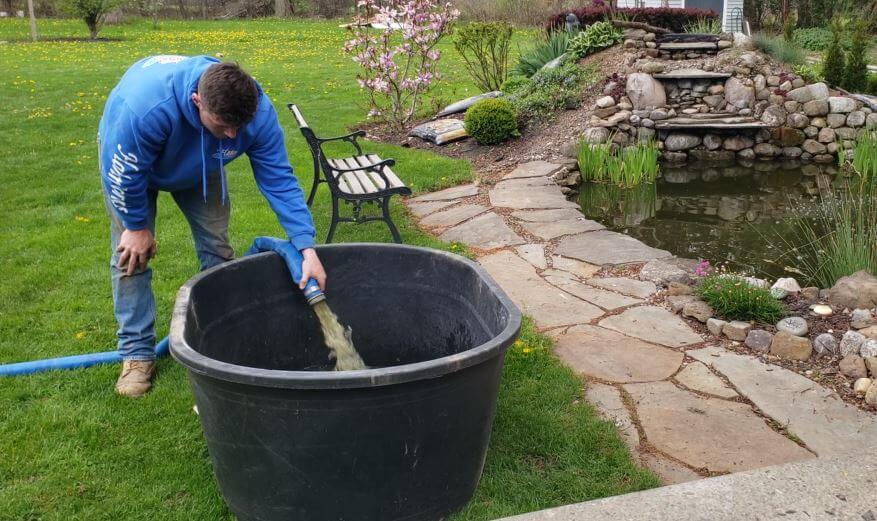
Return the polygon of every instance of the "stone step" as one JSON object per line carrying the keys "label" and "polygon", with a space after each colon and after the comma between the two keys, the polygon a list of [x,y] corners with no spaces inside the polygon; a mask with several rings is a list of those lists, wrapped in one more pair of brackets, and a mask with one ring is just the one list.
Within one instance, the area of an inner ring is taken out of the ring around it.
{"label": "stone step", "polygon": [[671,79],[678,80],[718,79],[726,79],[731,77],[732,73],[712,72],[695,69],[681,69],[659,74],[653,74],[653,78],[661,80]]}
{"label": "stone step", "polygon": [[655,128],[664,130],[671,129],[750,129],[771,128],[768,124],[753,118],[745,117],[707,118],[680,117],[659,121],[655,123]]}
{"label": "stone step", "polygon": [[679,43],[671,42],[669,43],[658,43],[658,49],[661,50],[671,51],[704,50],[718,50],[717,44],[713,42],[681,42]]}
{"label": "stone step", "polygon": [[697,33],[671,33],[658,36],[657,41],[658,43],[681,42],[719,42],[719,36],[715,34]]}

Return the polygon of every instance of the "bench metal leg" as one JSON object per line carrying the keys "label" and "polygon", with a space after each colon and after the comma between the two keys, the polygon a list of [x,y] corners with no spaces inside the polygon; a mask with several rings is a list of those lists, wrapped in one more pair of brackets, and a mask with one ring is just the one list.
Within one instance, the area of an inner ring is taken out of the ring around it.
{"label": "bench metal leg", "polygon": [[383,198],[382,207],[383,219],[387,224],[390,231],[393,237],[395,243],[399,244],[403,243],[397,229],[392,221],[389,211],[389,203],[391,196],[386,196],[388,197]]}
{"label": "bench metal leg", "polygon": [[328,244],[332,242],[333,236],[335,232],[336,227],[338,223],[339,219],[338,199],[333,193],[332,198],[332,214],[330,226],[327,237],[326,242]]}
{"label": "bench metal leg", "polygon": [[314,157],[314,179],[306,205],[310,206],[312,203],[316,193],[318,185],[320,182],[320,172],[318,160]]}

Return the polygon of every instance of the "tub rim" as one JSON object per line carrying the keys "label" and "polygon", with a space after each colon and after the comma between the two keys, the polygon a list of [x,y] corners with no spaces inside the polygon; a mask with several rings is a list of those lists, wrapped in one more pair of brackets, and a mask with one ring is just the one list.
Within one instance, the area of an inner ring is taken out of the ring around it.
{"label": "tub rim", "polygon": [[264,369],[233,364],[208,357],[198,352],[189,345],[183,334],[192,287],[200,281],[220,269],[227,268],[230,264],[251,262],[257,258],[274,254],[269,252],[243,257],[205,270],[192,277],[178,290],[171,321],[169,337],[170,353],[175,360],[193,373],[233,383],[284,389],[348,389],[384,386],[435,378],[470,367],[502,354],[519,334],[522,320],[521,312],[499,285],[479,264],[464,257],[446,251],[401,244],[375,243],[345,243],[316,246],[317,252],[333,249],[344,250],[356,250],[364,248],[397,249],[434,255],[442,255],[454,262],[465,265],[479,274],[481,278],[508,313],[508,319],[505,327],[499,334],[485,342],[463,352],[417,363],[371,369],[350,371],[299,371]]}

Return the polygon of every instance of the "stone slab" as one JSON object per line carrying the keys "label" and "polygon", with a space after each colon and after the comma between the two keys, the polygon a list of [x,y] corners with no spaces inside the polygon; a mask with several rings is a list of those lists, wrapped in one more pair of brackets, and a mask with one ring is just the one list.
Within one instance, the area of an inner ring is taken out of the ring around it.
{"label": "stone slab", "polygon": [[547,268],[547,262],[544,250],[544,245],[540,244],[525,244],[516,248],[516,253],[538,269],[542,269],[543,270]]}
{"label": "stone slab", "polygon": [[657,288],[655,284],[650,282],[621,277],[607,277],[603,278],[592,278],[587,281],[588,284],[601,288],[640,298],[648,298],[657,292]]}
{"label": "stone slab", "polygon": [[473,196],[478,194],[478,187],[472,184],[466,184],[418,196],[409,200],[412,202],[448,201]]}
{"label": "stone slab", "polygon": [[546,241],[566,235],[572,235],[605,229],[604,226],[596,222],[582,218],[571,220],[563,220],[552,222],[521,222],[522,227],[530,233]]}
{"label": "stone slab", "polygon": [[576,372],[605,381],[621,383],[657,381],[665,379],[677,371],[683,359],[682,353],[625,336],[619,333],[596,326],[581,325],[568,329],[565,334],[555,335],[555,354]]}
{"label": "stone slab", "polygon": [[703,479],[700,475],[683,465],[664,457],[649,453],[641,453],[640,458],[642,464],[658,475],[663,485],[673,485]]}
{"label": "stone slab", "polygon": [[460,242],[482,250],[489,250],[527,243],[519,236],[495,213],[490,212],[448,229],[438,237],[445,242]]}
{"label": "stone slab", "polygon": [[493,187],[497,189],[507,189],[516,187],[533,186],[557,186],[549,177],[527,177],[525,178],[514,178],[500,181]]}
{"label": "stone slab", "polygon": [[453,200],[449,201],[419,202],[409,202],[407,206],[410,212],[417,217],[423,217],[442,209],[457,203],[457,201]]}
{"label": "stone slab", "polygon": [[627,384],[623,387],[632,397],[641,426],[649,443],[659,450],[695,468],[702,468],[714,472],[735,472],[811,458],[814,456],[787,438],[775,432],[746,404],[716,399],[706,399],[678,388],[669,381],[647,383]]}
{"label": "stone slab", "polygon": [[704,341],[684,321],[666,309],[654,306],[643,306],[625,310],[621,313],[606,318],[599,322],[602,327],[614,330],[626,335],[670,347],[680,347]]}
{"label": "stone slab", "polygon": [[447,227],[456,225],[480,214],[488,210],[488,208],[482,205],[462,204],[449,209],[440,211],[432,214],[422,219],[420,224],[430,227]]}
{"label": "stone slab", "polygon": [[687,365],[674,377],[676,381],[689,389],[722,398],[731,399],[738,397],[740,395],[731,388],[717,376],[711,372],[707,366],[698,361]]}
{"label": "stone slab", "polygon": [[717,347],[712,347],[686,352],[690,356],[709,365],[729,379],[736,389],[763,412],[793,433],[809,448],[821,456],[828,456],[855,449],[864,450],[877,444],[877,416],[846,404],[832,391],[801,375],[778,366],[763,363],[755,357],[739,355]]}
{"label": "stone slab", "polygon": [[556,250],[557,254],[574,258],[598,265],[610,264],[614,265],[638,262],[644,262],[655,259],[666,258],[672,256],[669,252],[650,247],[635,238],[615,232],[604,230],[589,233],[585,235],[573,236],[562,239]]}
{"label": "stone slab", "polygon": [[515,211],[510,215],[516,219],[529,222],[551,222],[561,220],[576,219],[585,217],[578,209],[566,208],[564,209],[530,210],[531,211]]}
{"label": "stone slab", "polygon": [[622,438],[632,451],[638,450],[640,442],[638,431],[628,411],[623,402],[620,391],[615,387],[597,382],[588,382],[585,391],[586,400],[597,409],[601,416],[613,423],[618,430]]}
{"label": "stone slab", "polygon": [[653,74],[653,78],[658,79],[725,79],[731,77],[731,73],[721,72],[714,72],[688,68],[689,69],[679,69],[665,73]]}
{"label": "stone slab", "polygon": [[551,258],[551,264],[554,269],[565,271],[573,274],[582,279],[587,279],[591,277],[599,271],[601,267],[577,260],[557,255],[553,255]]}
{"label": "stone slab", "polygon": [[466,132],[464,122],[458,119],[442,119],[424,123],[415,127],[409,132],[409,136],[417,137],[433,143],[437,145],[441,145],[462,139],[468,136]]}
{"label": "stone slab", "polygon": [[877,452],[864,453],[852,451],[847,454],[833,458],[821,458],[705,479],[697,481],[579,503],[506,518],[497,521],[670,521],[691,520],[728,521],[781,519],[791,521],[836,520],[858,520],[873,519],[877,513],[873,494],[877,472]]}
{"label": "stone slab", "polygon": [[546,328],[585,323],[604,314],[601,309],[564,292],[544,281],[537,273],[533,266],[513,253],[505,251],[479,258],[479,262],[496,281],[523,312],[533,318],[538,328]]}
{"label": "stone slab", "polygon": [[503,179],[509,179],[533,177],[547,177],[559,171],[562,165],[539,160],[541,161],[536,161],[520,164],[510,173],[503,177]]}
{"label": "stone slab", "polygon": [[505,208],[524,209],[579,208],[578,204],[567,200],[558,186],[523,186],[503,188],[495,188],[489,191],[489,197],[492,206]]}
{"label": "stone slab", "polygon": [[567,272],[556,270],[547,270],[542,274],[546,281],[563,290],[569,293],[609,311],[641,303],[642,300],[597,288],[590,286],[579,281]]}

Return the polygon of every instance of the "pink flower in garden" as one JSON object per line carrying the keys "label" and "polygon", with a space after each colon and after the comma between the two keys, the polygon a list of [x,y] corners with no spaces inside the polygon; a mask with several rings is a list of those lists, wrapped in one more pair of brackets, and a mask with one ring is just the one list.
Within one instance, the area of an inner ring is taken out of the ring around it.
{"label": "pink flower in garden", "polygon": [[705,276],[711,271],[711,267],[709,261],[701,259],[699,262],[694,271],[696,276],[701,277]]}

